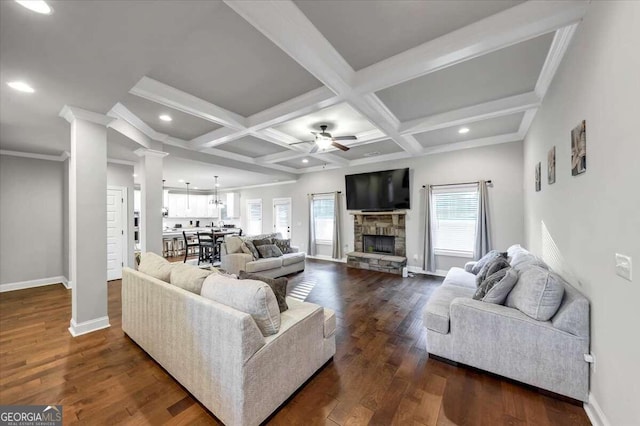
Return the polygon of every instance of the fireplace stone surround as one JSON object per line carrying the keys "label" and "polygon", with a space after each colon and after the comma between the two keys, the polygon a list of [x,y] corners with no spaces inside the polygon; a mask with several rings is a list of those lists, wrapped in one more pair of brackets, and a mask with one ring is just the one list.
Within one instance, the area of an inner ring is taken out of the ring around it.
{"label": "fireplace stone surround", "polygon": [[[405,228],[406,216],[406,211],[400,210],[389,212],[353,212],[354,218],[354,251],[347,254],[347,266],[356,268],[373,270],[398,274],[402,274],[402,270],[406,265],[406,232]],[[384,250],[377,250],[380,246],[373,245],[368,241],[365,245],[365,236],[371,237],[380,236],[388,246],[384,247]],[[393,243],[389,244],[392,239]]]}

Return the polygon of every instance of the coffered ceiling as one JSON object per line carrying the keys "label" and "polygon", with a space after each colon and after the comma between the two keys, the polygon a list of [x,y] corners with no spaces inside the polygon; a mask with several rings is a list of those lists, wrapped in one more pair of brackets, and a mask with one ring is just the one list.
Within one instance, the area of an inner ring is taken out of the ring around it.
{"label": "coffered ceiling", "polygon": [[[49,1],[56,12],[49,16],[37,15],[12,2],[0,1],[0,149],[55,154],[69,149],[69,127],[57,114],[65,104],[116,117],[108,134],[109,155],[131,162],[130,151],[141,146],[169,151],[173,169],[185,166],[185,173],[215,174],[223,166],[226,173],[246,174],[245,184],[292,179],[301,173],[373,162],[387,162],[406,157],[522,140],[589,3],[582,1],[521,2],[517,1],[350,1],[332,2],[302,1],[176,2]],[[312,144],[291,144],[310,139],[323,123],[334,136],[356,134],[357,140],[343,143],[351,148],[347,153],[332,148],[309,155]],[[5,83],[25,79],[37,89],[30,95],[14,92]],[[161,114],[171,115],[171,123],[158,119]],[[198,162],[198,167],[187,167],[188,162]],[[459,134],[461,126],[470,130]]]}

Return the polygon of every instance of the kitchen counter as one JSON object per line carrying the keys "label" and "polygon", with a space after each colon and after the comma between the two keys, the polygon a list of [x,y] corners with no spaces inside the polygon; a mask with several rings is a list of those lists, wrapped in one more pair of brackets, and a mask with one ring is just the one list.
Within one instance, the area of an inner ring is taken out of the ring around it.
{"label": "kitchen counter", "polygon": [[238,228],[222,228],[200,227],[198,228],[194,227],[185,227],[181,228],[165,228],[163,231],[163,237],[168,238],[181,237],[183,231],[188,235],[195,234],[198,232],[204,232],[209,233],[214,232],[217,234],[230,234],[237,233],[241,230]]}

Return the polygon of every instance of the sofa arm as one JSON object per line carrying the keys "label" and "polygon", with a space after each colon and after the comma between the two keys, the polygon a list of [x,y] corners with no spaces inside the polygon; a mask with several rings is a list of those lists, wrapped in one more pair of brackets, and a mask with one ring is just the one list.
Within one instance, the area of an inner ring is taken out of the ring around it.
{"label": "sofa arm", "polygon": [[548,321],[536,321],[516,309],[466,298],[455,298],[450,305],[450,330],[456,361],[479,368],[577,399],[585,401],[588,394],[588,365],[583,358],[589,351],[589,339],[579,337],[556,328]]}
{"label": "sofa arm", "polygon": [[467,262],[464,267],[464,270],[469,273],[472,273],[472,269],[477,263],[477,261],[469,261],[471,262]]}
{"label": "sofa arm", "polygon": [[239,270],[246,270],[246,266],[247,262],[253,261],[252,255],[243,253],[232,253],[232,254],[221,255],[221,268],[225,270],[227,273],[234,274],[239,274]]}

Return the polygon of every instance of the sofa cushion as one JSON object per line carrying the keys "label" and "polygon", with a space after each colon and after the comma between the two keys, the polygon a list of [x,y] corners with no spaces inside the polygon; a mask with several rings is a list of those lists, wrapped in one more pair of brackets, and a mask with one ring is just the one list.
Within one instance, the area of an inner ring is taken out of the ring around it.
{"label": "sofa cushion", "polygon": [[589,332],[590,328],[589,323],[589,300],[577,290],[559,277],[558,278],[563,284],[565,291],[560,306],[558,310],[551,320],[554,327],[579,337],[589,338]]}
{"label": "sofa cushion", "polygon": [[507,249],[507,257],[512,258],[516,252],[521,251],[526,251],[525,249],[520,246],[520,244],[514,244]]}
{"label": "sofa cushion", "polygon": [[448,272],[444,280],[442,285],[452,285],[459,286],[467,288],[472,288],[475,292],[476,286],[476,277],[474,274],[467,272],[463,269],[458,267],[452,267]]}
{"label": "sofa cushion", "polygon": [[230,236],[225,239],[225,241],[226,249],[228,254],[237,253],[241,253],[242,251],[242,246],[243,242],[244,242],[242,238],[238,236]]}
{"label": "sofa cushion", "polygon": [[213,273],[217,273],[217,269],[213,268],[213,270],[205,270],[193,265],[182,263],[177,263],[172,267],[170,275],[170,282],[171,284],[196,294],[200,294],[203,283],[206,278]]}
{"label": "sofa cushion", "polygon": [[283,254],[281,250],[274,244],[267,244],[263,245],[260,245],[256,247],[258,250],[262,258],[270,258],[281,257]]}
{"label": "sofa cushion", "polygon": [[540,267],[533,266],[522,271],[519,275],[518,280],[515,286],[508,296],[506,301],[506,305],[517,309],[532,318],[541,321],[547,321],[555,315],[561,303],[564,293],[564,288],[563,284],[556,275]]}
{"label": "sofa cushion", "polygon": [[282,257],[277,257],[275,258],[270,258],[262,259],[262,258],[251,262],[247,262],[245,266],[245,272],[258,272],[278,268],[282,266]]}
{"label": "sofa cushion", "polygon": [[498,271],[487,277],[478,288],[473,298],[477,300],[481,300],[485,302],[503,305],[508,295],[515,285],[518,279],[518,275],[516,271],[511,268],[506,268]]}
{"label": "sofa cushion", "polygon": [[233,308],[251,315],[264,337],[278,333],[281,321],[277,300],[269,285],[261,281],[253,280],[238,280],[219,274],[211,274],[205,280],[202,287],[201,296]]}
{"label": "sofa cushion", "polygon": [[532,255],[530,256],[522,257],[517,261],[515,265],[511,266],[519,273],[526,269],[530,267],[536,266],[548,270],[549,268],[544,261]]}
{"label": "sofa cushion", "polygon": [[502,269],[508,268],[511,266],[505,256],[498,256],[486,264],[482,269],[476,276],[476,285],[478,286],[489,276]]}
{"label": "sofa cushion", "polygon": [[152,252],[141,253],[140,264],[137,266],[139,271],[155,278],[170,283],[170,276],[173,265],[164,258]]}
{"label": "sofa cushion", "polygon": [[239,274],[239,278],[242,280],[248,279],[261,281],[269,285],[274,293],[281,313],[287,310],[288,306],[286,302],[286,297],[288,281],[285,277],[276,278],[272,278],[263,276],[258,274],[248,273],[242,269]]}
{"label": "sofa cushion", "polygon": [[276,238],[273,240],[275,245],[281,250],[283,254],[290,253],[291,253],[291,240],[289,239],[278,239]]}
{"label": "sofa cushion", "polygon": [[476,275],[481,271],[484,266],[496,258],[502,255],[502,256],[506,257],[506,253],[502,253],[497,250],[491,250],[475,263],[471,268],[470,272]]}
{"label": "sofa cushion", "polygon": [[295,253],[291,253],[283,254],[282,259],[282,266],[286,266],[294,264],[300,262],[304,262],[306,257],[304,252],[293,252]]}
{"label": "sofa cushion", "polygon": [[257,249],[253,243],[253,242],[249,240],[245,240],[241,249],[244,253],[251,254],[254,259],[255,260],[259,259],[260,255]]}
{"label": "sofa cushion", "polygon": [[475,287],[471,288],[454,285],[445,285],[443,284],[432,294],[427,303],[423,312],[423,321],[426,328],[446,335],[449,331],[450,305],[453,300],[459,297],[465,297],[470,298],[474,295]]}

